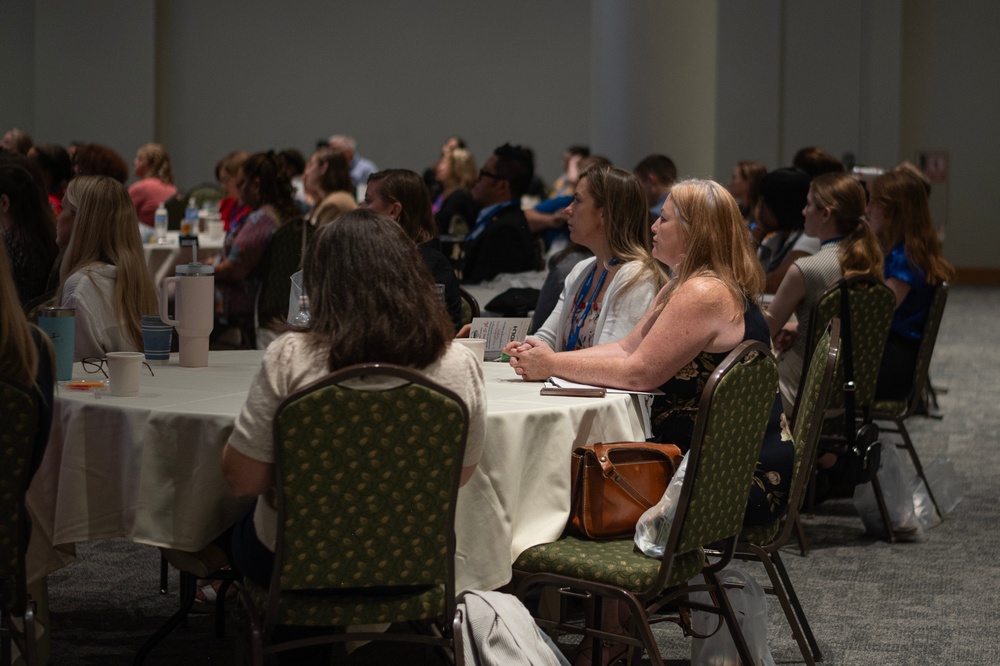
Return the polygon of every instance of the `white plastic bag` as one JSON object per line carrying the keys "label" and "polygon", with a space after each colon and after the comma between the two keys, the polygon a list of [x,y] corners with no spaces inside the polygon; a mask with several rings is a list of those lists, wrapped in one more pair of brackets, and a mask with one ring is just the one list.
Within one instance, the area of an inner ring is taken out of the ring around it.
{"label": "white plastic bag", "polygon": [[637,547],[648,556],[660,559],[663,557],[666,543],[670,532],[686,470],[687,456],[685,455],[679,465],[660,500],[641,515],[637,523],[634,541]]}
{"label": "white plastic bag", "polygon": [[[909,473],[905,470],[896,446],[890,443],[882,447],[881,467],[877,475],[886,504],[893,530],[899,540],[916,541],[923,539],[924,528],[915,511],[914,497],[919,481],[911,465]],[[871,483],[866,483],[856,487],[854,497],[854,505],[861,518],[868,533],[881,539],[888,538]],[[927,497],[925,489],[922,496]],[[921,504],[929,504],[929,500]]]}
{"label": "white plastic bag", "polygon": [[303,277],[303,271],[299,270],[290,276],[291,286],[290,288],[287,321],[290,324],[295,323],[300,313],[300,298],[303,294],[303,289],[302,285]]}
{"label": "white plastic bag", "polygon": [[[725,569],[717,574],[725,589],[751,654],[757,664],[761,666],[776,666],[767,643],[767,604],[765,594],[759,583],[752,577],[738,569]],[[734,666],[741,663],[729,629],[719,615],[693,609],[691,616],[692,630],[699,635],[712,634],[704,638],[692,638],[691,666]],[[690,595],[690,601],[714,605],[708,592],[695,592]],[[703,577],[699,576],[691,581],[692,585],[703,583]]]}
{"label": "white plastic bag", "polygon": [[952,462],[944,454],[939,454],[936,458],[924,466],[924,473],[938,507],[941,512],[946,516],[951,514],[968,489],[968,480],[956,471]]}

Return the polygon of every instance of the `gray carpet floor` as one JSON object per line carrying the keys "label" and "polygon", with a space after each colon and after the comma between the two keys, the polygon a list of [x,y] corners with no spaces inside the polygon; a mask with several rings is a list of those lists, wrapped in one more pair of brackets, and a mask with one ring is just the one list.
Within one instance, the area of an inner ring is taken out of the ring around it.
{"label": "gray carpet floor", "polygon": [[[927,531],[921,542],[891,544],[867,536],[849,498],[822,503],[805,523],[812,550],[803,558],[792,544],[782,554],[828,664],[1000,664],[1000,641],[995,633],[1000,625],[998,498],[1000,466],[997,449],[1000,426],[1000,288],[958,287],[952,290],[931,370],[932,382],[938,390],[940,420],[917,418],[910,420],[910,432],[925,463],[940,454],[946,455],[969,484],[963,499],[943,523]],[[158,552],[154,549],[116,541],[79,544],[77,562],[50,576],[52,664],[129,664],[139,645],[176,609],[176,576],[171,580],[171,595],[158,594]],[[236,621],[229,621],[227,639],[214,638],[212,615],[202,611],[166,639],[147,660],[147,664],[236,664],[240,661],[242,637]],[[802,659],[774,599],[769,600],[768,643],[777,664],[800,663]],[[691,645],[674,625],[657,628],[661,651],[671,664],[687,663]],[[388,664],[419,663],[421,654],[408,649],[384,651],[364,648],[343,663]],[[760,566],[745,568],[762,578]]]}

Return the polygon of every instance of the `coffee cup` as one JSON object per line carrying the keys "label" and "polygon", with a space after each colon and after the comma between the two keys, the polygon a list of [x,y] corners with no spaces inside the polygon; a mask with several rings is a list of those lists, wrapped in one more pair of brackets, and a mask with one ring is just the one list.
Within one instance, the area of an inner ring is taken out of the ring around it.
{"label": "coffee cup", "polygon": [[[179,365],[183,367],[204,367],[208,365],[209,338],[214,326],[214,267],[193,262],[189,264],[177,265],[177,276],[165,278],[161,284],[160,307],[160,317],[164,323],[175,327],[178,335]],[[170,319],[167,312],[168,298],[168,289],[170,284],[176,284],[175,301],[175,319]]]}
{"label": "coffee cup", "polygon": [[454,338],[453,342],[461,345],[471,350],[482,365],[484,361],[486,346],[486,340],[481,338]]}
{"label": "coffee cup", "polygon": [[108,352],[106,356],[109,378],[110,393],[115,396],[129,397],[137,395],[139,391],[139,377],[144,354],[139,352]]}
{"label": "coffee cup", "polygon": [[142,330],[145,358],[146,362],[152,365],[163,365],[168,363],[171,346],[173,330],[172,326],[164,323],[159,315],[143,315],[142,320]]}

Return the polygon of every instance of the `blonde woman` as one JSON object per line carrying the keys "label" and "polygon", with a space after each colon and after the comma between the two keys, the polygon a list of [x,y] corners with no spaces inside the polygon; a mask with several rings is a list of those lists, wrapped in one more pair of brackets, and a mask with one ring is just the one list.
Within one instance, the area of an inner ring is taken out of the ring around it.
{"label": "blonde woman", "polygon": [[[71,181],[67,191],[67,198],[75,203],[75,216],[70,230],[57,228],[57,237],[70,236],[60,271],[61,284],[56,299],[62,306],[75,308],[75,360],[91,357],[102,357],[109,351],[142,351],[141,316],[158,312],[157,295],[146,265],[135,217],[135,209],[125,187],[112,178],[101,176],[80,176]],[[58,225],[67,224],[61,215]]]}
{"label": "blonde woman", "polygon": [[[844,277],[867,274],[881,278],[882,254],[874,232],[865,219],[865,195],[861,185],[846,173],[829,173],[817,177],[811,182],[803,211],[805,234],[820,241],[821,248],[816,254],[796,259],[783,278],[768,309],[767,316],[774,347],[777,351],[781,391],[786,411],[790,411],[797,393],[807,342],[811,311],[818,297],[828,288]],[[794,312],[797,324],[787,323]]]}
{"label": "blonde woman", "polygon": [[52,412],[54,381],[54,354],[48,338],[40,329],[31,325],[23,314],[2,238],[0,238],[0,378],[28,388],[35,393],[39,401],[39,407],[34,446],[29,461],[29,482],[39,465],[48,440]]}
{"label": "blonde woman", "polygon": [[435,168],[435,178],[442,188],[441,195],[432,203],[432,210],[441,235],[456,232],[456,224],[460,228],[463,223],[468,230],[475,224],[478,207],[472,199],[470,192],[477,178],[478,173],[474,157],[466,148],[455,148],[450,151],[444,152]]}
{"label": "blonde woman", "polygon": [[153,226],[156,209],[163,203],[177,194],[170,158],[162,145],[150,143],[139,148],[133,162],[134,173],[139,180],[128,187],[128,192],[134,203],[138,219],[142,224]]}

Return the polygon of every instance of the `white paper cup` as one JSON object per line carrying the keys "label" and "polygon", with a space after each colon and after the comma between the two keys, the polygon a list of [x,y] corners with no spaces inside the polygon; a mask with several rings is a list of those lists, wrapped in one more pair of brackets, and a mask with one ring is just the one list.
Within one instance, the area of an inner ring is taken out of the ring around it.
{"label": "white paper cup", "polygon": [[110,392],[115,396],[128,397],[137,395],[139,390],[139,381],[141,366],[144,356],[142,352],[110,352],[106,354],[109,376]]}
{"label": "white paper cup", "polygon": [[218,240],[223,238],[225,231],[224,222],[220,220],[210,219],[206,222],[208,236],[213,240]]}
{"label": "white paper cup", "polygon": [[486,340],[479,338],[454,338],[453,342],[461,345],[471,350],[481,363],[481,365],[484,361],[486,346]]}

